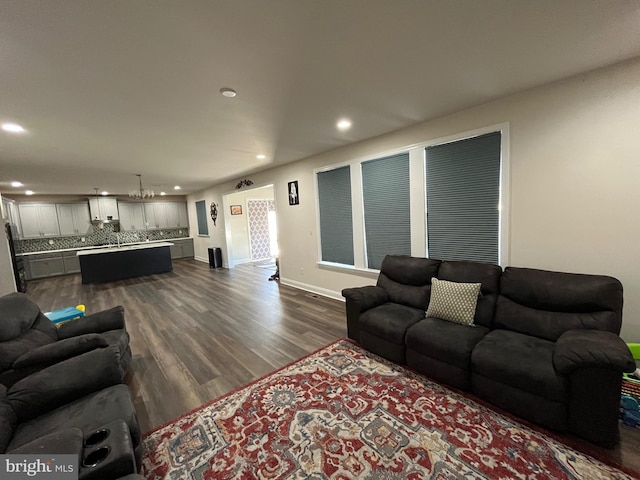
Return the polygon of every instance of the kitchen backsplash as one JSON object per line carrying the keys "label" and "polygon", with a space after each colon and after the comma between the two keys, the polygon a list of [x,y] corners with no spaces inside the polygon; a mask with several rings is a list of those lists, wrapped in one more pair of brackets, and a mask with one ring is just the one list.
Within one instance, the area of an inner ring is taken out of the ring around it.
{"label": "kitchen backsplash", "polygon": [[120,244],[127,243],[144,242],[147,238],[151,241],[188,237],[189,233],[188,228],[181,228],[154,230],[125,231],[116,233],[114,224],[104,224],[101,229],[98,225],[92,226],[92,231],[84,236],[85,242],[81,242],[82,236],[69,236],[19,240],[15,243],[17,253],[24,253],[67,249],[101,245],[110,243],[117,244],[116,234],[120,236]]}

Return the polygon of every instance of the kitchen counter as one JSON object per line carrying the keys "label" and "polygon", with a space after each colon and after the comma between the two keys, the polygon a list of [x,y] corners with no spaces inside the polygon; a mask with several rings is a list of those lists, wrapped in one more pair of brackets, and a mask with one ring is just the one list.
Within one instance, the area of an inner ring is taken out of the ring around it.
{"label": "kitchen counter", "polygon": [[[102,245],[90,245],[86,246],[80,246],[71,248],[50,250],[19,253],[16,254],[16,257],[23,256],[28,256],[52,253],[59,253],[73,251],[79,251],[110,248],[112,249],[116,247],[109,247]],[[138,242],[122,243],[120,247],[135,245],[146,244],[144,245],[169,242],[181,240],[193,239],[193,237],[179,237],[163,240],[152,240],[148,242]]]}
{"label": "kitchen counter", "polygon": [[83,284],[92,283],[102,283],[142,276],[164,273],[172,271],[172,262],[170,248],[173,244],[169,242],[143,242],[145,243],[115,247],[109,247],[78,251],[76,255],[79,259]]}
{"label": "kitchen counter", "polygon": [[173,245],[173,243],[167,242],[146,242],[139,244],[134,244],[118,246],[105,247],[83,250],[77,252],[77,256],[91,255],[98,254],[110,254],[135,250],[165,247],[169,247]]}

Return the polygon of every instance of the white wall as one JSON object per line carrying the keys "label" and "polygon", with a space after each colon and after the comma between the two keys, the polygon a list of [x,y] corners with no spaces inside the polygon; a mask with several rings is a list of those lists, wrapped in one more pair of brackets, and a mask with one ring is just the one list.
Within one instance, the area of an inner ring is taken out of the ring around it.
{"label": "white wall", "polygon": [[[511,265],[574,272],[612,275],[620,279],[625,287],[625,304],[622,336],[626,341],[640,341],[640,251],[636,244],[640,234],[640,223],[636,218],[640,209],[640,103],[640,59],[628,62],[537,88],[294,163],[249,176],[258,185],[274,184],[279,234],[282,282],[338,297],[342,288],[374,283],[374,278],[364,273],[338,271],[317,265],[317,227],[313,169],[505,122],[510,124],[510,215],[509,248]],[[193,201],[202,198],[212,199],[232,190],[235,182],[228,182],[189,197],[191,224],[196,225]],[[287,181],[299,181],[300,206],[288,206]],[[196,239],[196,254],[206,256],[206,243],[225,239],[219,225],[211,240]]]}

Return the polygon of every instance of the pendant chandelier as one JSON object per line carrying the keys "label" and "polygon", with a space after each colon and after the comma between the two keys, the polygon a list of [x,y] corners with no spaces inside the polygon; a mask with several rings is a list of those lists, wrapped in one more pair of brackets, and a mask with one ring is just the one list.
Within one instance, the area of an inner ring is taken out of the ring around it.
{"label": "pendant chandelier", "polygon": [[139,182],[139,186],[138,190],[130,191],[128,195],[133,198],[140,199],[144,199],[153,198],[155,194],[153,190],[144,190],[141,178],[141,174],[135,174],[138,178]]}

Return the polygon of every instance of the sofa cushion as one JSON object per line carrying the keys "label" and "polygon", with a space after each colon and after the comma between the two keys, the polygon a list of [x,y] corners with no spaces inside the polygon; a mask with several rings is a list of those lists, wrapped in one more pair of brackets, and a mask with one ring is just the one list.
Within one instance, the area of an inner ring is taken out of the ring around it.
{"label": "sofa cushion", "polygon": [[31,329],[16,339],[0,343],[0,372],[12,368],[13,362],[26,353],[41,346],[49,344],[57,340],[41,330]]}
{"label": "sofa cushion", "polygon": [[436,276],[441,262],[437,260],[407,256],[389,255],[384,258],[376,286],[383,287],[388,294],[390,302],[396,303],[424,310],[428,305],[431,286],[431,278]]}
{"label": "sofa cushion", "polygon": [[495,307],[500,288],[500,280],[502,273],[502,269],[499,265],[468,261],[443,261],[438,270],[437,279],[455,282],[472,283],[481,283],[481,294],[478,299],[474,319],[474,324],[491,328],[495,311]]}
{"label": "sofa cushion", "polygon": [[4,342],[15,339],[31,328],[40,313],[40,308],[23,293],[14,293],[0,297],[0,342]]}
{"label": "sofa cushion", "polygon": [[360,330],[370,333],[396,344],[404,344],[405,334],[408,328],[415,323],[424,318],[424,311],[421,309],[414,308],[394,303],[387,303],[367,311],[361,315],[360,326]]}
{"label": "sofa cushion", "polygon": [[469,370],[471,362],[471,353],[478,342],[489,332],[488,328],[481,326],[471,328],[435,318],[426,318],[411,326],[408,330],[406,336],[406,344],[407,348],[432,358],[448,363],[465,370]]}
{"label": "sofa cushion", "polygon": [[439,280],[435,276],[432,280],[432,286],[430,300],[426,315],[428,317],[433,317],[452,322],[458,323],[464,325],[472,325],[474,320],[475,312],[481,285],[480,283],[462,283]]}
{"label": "sofa cushion", "polygon": [[17,418],[7,399],[6,390],[5,386],[0,384],[0,454],[5,453],[17,422]]}
{"label": "sofa cushion", "polygon": [[497,303],[494,324],[495,328],[507,329],[549,340],[556,341],[565,331],[579,329],[597,329],[619,334],[622,318],[622,286],[617,279],[605,276],[564,273],[522,268],[507,267],[502,275],[500,297]]}
{"label": "sofa cushion", "polygon": [[473,351],[471,358],[473,374],[478,374],[503,384],[511,386],[557,402],[568,402],[568,378],[555,372],[553,361],[554,342],[527,335],[505,330],[493,330],[482,338]]}

